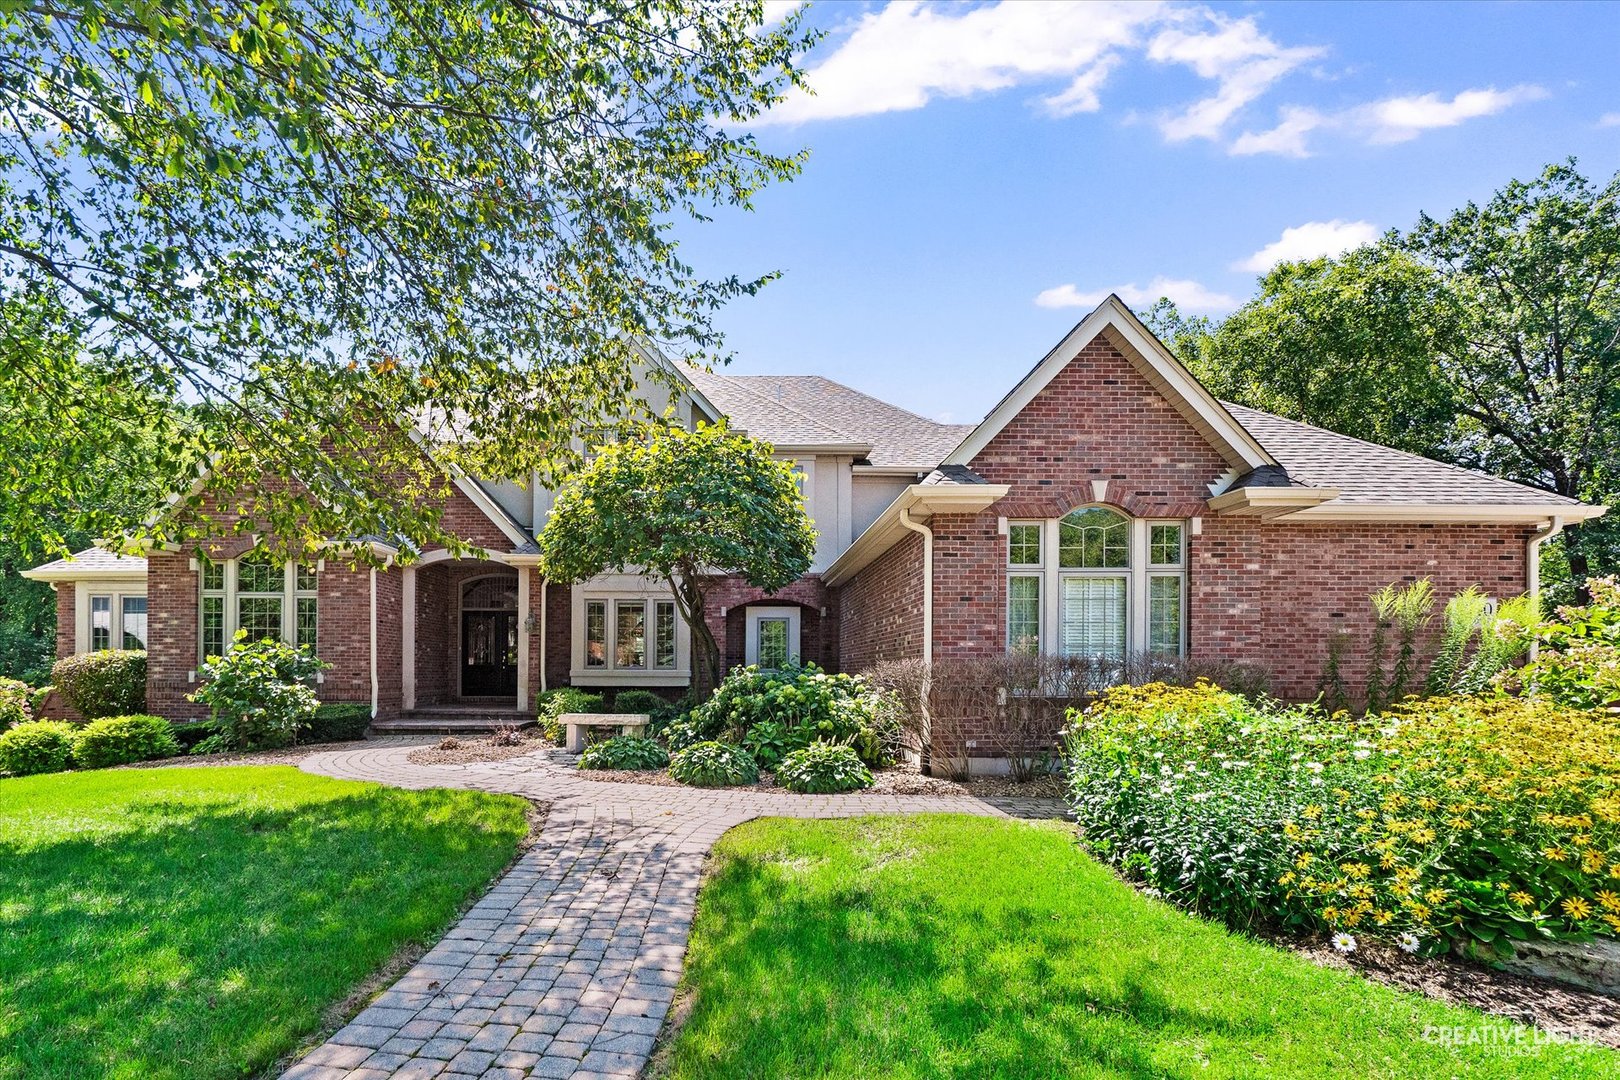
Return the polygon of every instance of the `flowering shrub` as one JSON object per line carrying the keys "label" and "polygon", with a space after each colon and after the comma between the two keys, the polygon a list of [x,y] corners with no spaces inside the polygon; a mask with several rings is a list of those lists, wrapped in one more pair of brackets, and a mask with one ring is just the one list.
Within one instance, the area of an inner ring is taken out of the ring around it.
{"label": "flowering shrub", "polygon": [[208,656],[201,668],[204,686],[187,699],[209,705],[213,719],[219,726],[219,737],[232,749],[260,749],[292,745],[300,728],[309,724],[319,704],[310,683],[326,666],[305,646],[295,646],[271,639],[250,642],[240,630],[224,656]]}
{"label": "flowering shrub", "polygon": [[1512,939],[1620,933],[1620,719],[1563,709],[1549,702],[1503,698],[1440,698],[1407,704],[1384,716],[1357,723],[1315,709],[1258,705],[1208,686],[1185,689],[1152,686],[1115,690],[1075,720],[1068,736],[1071,798],[1093,852],[1177,902],[1242,925],[1264,918],[1294,926],[1379,934],[1431,951],[1452,943],[1501,949]]}
{"label": "flowering shrub", "polygon": [[786,755],[776,773],[777,780],[790,790],[801,793],[820,794],[846,792],[871,786],[873,777],[857,753],[848,746],[817,741],[804,749],[796,750]]}
{"label": "flowering shrub", "polygon": [[30,707],[30,690],[27,684],[15,679],[0,678],[0,733],[17,724],[29,721],[32,717],[32,711]]}
{"label": "flowering shrub", "polygon": [[689,747],[673,755],[670,764],[670,775],[682,783],[700,787],[722,787],[752,784],[758,780],[757,765],[747,751],[737,746],[714,741],[704,741]]}
{"label": "flowering shrub", "polygon": [[21,776],[62,771],[71,765],[75,729],[72,725],[58,721],[42,720],[21,723],[0,734],[0,773]]}
{"label": "flowering shrub", "polygon": [[1575,708],[1615,710],[1620,707],[1620,583],[1613,577],[1588,580],[1593,603],[1582,607],[1568,606],[1558,609],[1556,620],[1542,623],[1536,635],[1540,649],[1538,656],[1522,668],[1505,671],[1496,682],[1508,691],[1546,698]]}
{"label": "flowering shrub", "polygon": [[707,702],[692,710],[683,730],[671,729],[671,743],[692,738],[715,739],[726,735],[744,743],[759,724],[773,725],[753,741],[779,760],[781,754],[818,740],[852,746],[864,762],[873,765],[891,764],[898,751],[900,734],[897,709],[891,697],[859,676],[827,673],[813,664],[776,670],[764,670],[754,666],[734,668]]}
{"label": "flowering shrub", "polygon": [[654,740],[639,736],[621,735],[588,745],[580,757],[577,768],[584,770],[654,770],[663,768],[669,764],[669,754]]}

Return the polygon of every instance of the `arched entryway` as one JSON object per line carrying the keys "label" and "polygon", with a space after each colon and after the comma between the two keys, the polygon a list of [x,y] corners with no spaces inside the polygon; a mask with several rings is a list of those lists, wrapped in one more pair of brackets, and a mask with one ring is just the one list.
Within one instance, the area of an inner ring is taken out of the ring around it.
{"label": "arched entryway", "polygon": [[517,691],[519,668],[519,637],[518,580],[515,572],[505,572],[473,578],[462,583],[460,601],[460,662],[459,693],[462,698],[512,698]]}

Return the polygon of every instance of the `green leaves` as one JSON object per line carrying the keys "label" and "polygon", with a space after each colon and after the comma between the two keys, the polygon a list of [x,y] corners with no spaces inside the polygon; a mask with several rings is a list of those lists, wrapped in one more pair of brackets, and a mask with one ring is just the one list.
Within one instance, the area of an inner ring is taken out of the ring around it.
{"label": "green leaves", "polygon": [[[69,528],[190,547],[220,531],[212,510],[232,505],[226,529],[274,536],[278,545],[373,535],[463,550],[436,510],[447,470],[549,483],[575,463],[572,440],[632,410],[645,341],[715,363],[723,358],[713,312],[769,278],[700,277],[676,258],[673,229],[797,172],[800,158],[766,154],[750,138],[720,130],[717,117],[746,123],[801,79],[793,61],[808,40],[795,18],[761,33],[761,5],[605,0],[583,9],[460,3],[164,4],[63,0],[48,17],[28,8],[0,10],[0,106],[23,121],[0,132],[0,463],[31,472],[0,511],[0,531],[61,554]],[[113,461],[158,491],[136,511],[112,512],[94,476]],[[141,518],[167,494],[191,489],[207,462],[197,493],[144,527]]]}

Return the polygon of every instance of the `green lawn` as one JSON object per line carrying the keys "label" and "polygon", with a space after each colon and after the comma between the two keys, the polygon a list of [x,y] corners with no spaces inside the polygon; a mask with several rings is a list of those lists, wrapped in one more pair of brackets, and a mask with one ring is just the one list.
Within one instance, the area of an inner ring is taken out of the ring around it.
{"label": "green lawn", "polygon": [[1063,827],[945,815],[824,822],[761,820],[736,828],[721,840],[698,910],[685,978],[696,1001],[664,1064],[677,1077],[1354,1077],[1614,1077],[1620,1074],[1620,1054],[1594,1047],[1543,1046],[1529,1054],[1499,1047],[1453,1049],[1423,1041],[1425,1025],[1496,1025],[1500,1021],[1372,984],[1353,974],[1322,968],[1142,897],[1078,851]]}
{"label": "green lawn", "polygon": [[322,1010],[343,998],[403,945],[435,940],[463,904],[509,862],[526,830],[523,800],[466,792],[412,792],[306,775],[288,766],[105,771],[0,781],[0,1078],[239,1077],[261,1071],[320,1027]]}

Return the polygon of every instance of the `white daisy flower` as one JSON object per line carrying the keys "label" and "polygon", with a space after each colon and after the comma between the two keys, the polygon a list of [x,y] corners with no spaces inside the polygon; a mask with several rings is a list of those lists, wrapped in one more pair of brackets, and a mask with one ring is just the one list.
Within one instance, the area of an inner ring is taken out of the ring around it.
{"label": "white daisy flower", "polygon": [[1420,938],[1414,932],[1405,932],[1398,937],[1397,942],[1400,949],[1404,952],[1411,954],[1416,953],[1420,946]]}
{"label": "white daisy flower", "polygon": [[1332,937],[1332,945],[1335,950],[1343,954],[1353,953],[1356,949],[1357,945],[1355,938],[1350,934],[1341,932]]}

